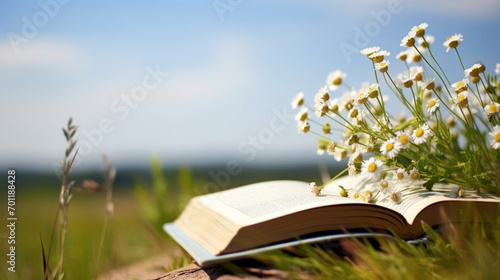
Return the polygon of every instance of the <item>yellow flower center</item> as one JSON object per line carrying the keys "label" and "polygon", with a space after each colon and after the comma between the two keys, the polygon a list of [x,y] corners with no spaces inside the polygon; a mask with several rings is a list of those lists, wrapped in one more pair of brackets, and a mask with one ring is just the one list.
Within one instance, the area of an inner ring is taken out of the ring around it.
{"label": "yellow flower center", "polygon": [[373,196],[373,193],[369,190],[365,190],[363,193],[364,196],[370,200]]}
{"label": "yellow flower center", "polygon": [[500,132],[495,135],[495,140],[496,142],[500,142]]}
{"label": "yellow flower center", "polygon": [[460,88],[464,86],[465,86],[465,81],[461,80],[463,81],[458,82],[456,88]]}
{"label": "yellow flower center", "polygon": [[404,179],[404,174],[403,173],[399,173],[398,171],[397,176],[397,178],[400,180]]}
{"label": "yellow flower center", "polygon": [[332,85],[337,85],[335,86],[341,85],[342,81],[342,78],[340,77],[338,77],[334,79],[332,83],[334,84]]}
{"label": "yellow flower center", "polygon": [[376,171],[377,167],[377,165],[373,162],[371,162],[368,166],[368,168],[367,166],[368,171],[372,173]]}
{"label": "yellow flower center", "polygon": [[408,144],[409,142],[409,137],[405,134],[401,134],[398,138],[399,142],[404,145]]}
{"label": "yellow flower center", "polygon": [[391,196],[391,199],[392,201],[397,203],[398,201],[399,203],[399,196],[395,193],[394,192]]}
{"label": "yellow flower center", "polygon": [[422,137],[424,133],[424,130],[422,128],[418,128],[415,134],[417,137]]}
{"label": "yellow flower center", "polygon": [[391,142],[387,144],[386,147],[386,151],[391,151],[393,149],[394,145],[395,144]]}
{"label": "yellow flower center", "polygon": [[496,103],[493,103],[493,104],[489,106],[489,112],[492,113],[496,113],[500,110],[499,109]]}
{"label": "yellow flower center", "polygon": [[436,103],[437,102],[433,99],[429,101],[428,104],[428,108],[432,108]]}
{"label": "yellow flower center", "polygon": [[355,199],[358,199],[359,197],[359,195],[356,191],[353,195],[354,200]]}

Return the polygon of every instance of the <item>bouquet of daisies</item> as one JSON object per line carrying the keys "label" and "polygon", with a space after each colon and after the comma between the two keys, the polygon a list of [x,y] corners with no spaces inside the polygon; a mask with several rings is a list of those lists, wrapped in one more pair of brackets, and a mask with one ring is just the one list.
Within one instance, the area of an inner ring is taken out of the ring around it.
{"label": "bouquet of daisies", "polygon": [[[318,137],[318,154],[330,154],[338,161],[348,157],[347,168],[333,179],[348,171],[349,175],[366,174],[369,179],[370,188],[358,187],[348,190],[341,187],[341,195],[368,201],[388,199],[398,203],[401,199],[401,191],[410,187],[422,190],[432,190],[434,184],[438,182],[451,184],[450,190],[453,196],[462,197],[466,190],[495,193],[500,193],[500,101],[498,76],[500,72],[500,63],[496,67],[496,75],[487,74],[484,64],[478,63],[466,69],[459,54],[458,47],[463,40],[462,34],[456,34],[446,39],[443,44],[447,51],[454,50],[458,59],[457,66],[462,68],[464,75],[460,81],[450,80],[432,53],[431,46],[435,37],[426,34],[427,23],[423,23],[412,28],[399,44],[406,49],[395,57],[405,64],[408,71],[394,76],[390,70],[389,52],[373,47],[364,49],[360,52],[369,59],[374,72],[373,83],[364,83],[359,90],[355,90],[345,84],[346,73],[336,70],[327,76],[326,85],[320,88],[314,98],[314,106],[308,106],[304,101],[304,93],[299,93],[292,101],[292,108],[300,108],[296,116],[299,134],[312,133]],[[387,107],[386,91],[397,98],[411,116],[392,116]],[[337,99],[333,92],[344,86],[348,90]],[[341,129],[340,139],[331,138],[332,131]],[[313,192],[319,194],[323,186],[313,185]],[[313,119],[308,111],[312,110],[322,120]]]}

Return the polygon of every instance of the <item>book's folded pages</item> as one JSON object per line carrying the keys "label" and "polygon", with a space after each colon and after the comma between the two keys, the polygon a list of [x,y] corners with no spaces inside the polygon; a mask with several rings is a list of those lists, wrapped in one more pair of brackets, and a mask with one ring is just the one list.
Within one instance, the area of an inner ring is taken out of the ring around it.
{"label": "book's folded pages", "polygon": [[[352,177],[347,176],[336,180],[325,187],[319,196],[312,195],[309,183],[297,181],[273,181],[258,183],[193,198],[186,207],[177,220],[164,226],[165,231],[171,235],[201,265],[234,259],[269,250],[277,249],[300,244],[342,239],[351,236],[387,236],[390,232],[394,232],[403,239],[415,239],[424,234],[421,224],[422,220],[431,226],[463,220],[464,208],[474,208],[481,213],[493,216],[498,213],[500,202],[498,198],[468,194],[467,198],[451,198],[448,192],[412,192],[403,194],[404,198],[400,203],[385,202],[374,204],[339,196],[339,185],[350,188],[359,186],[365,180],[362,176]],[[439,191],[441,186],[437,183],[434,188]]]}

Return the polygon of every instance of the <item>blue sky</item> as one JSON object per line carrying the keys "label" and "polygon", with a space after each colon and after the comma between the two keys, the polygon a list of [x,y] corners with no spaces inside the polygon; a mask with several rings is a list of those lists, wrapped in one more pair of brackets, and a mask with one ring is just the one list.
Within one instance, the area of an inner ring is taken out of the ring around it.
{"label": "blue sky", "polygon": [[158,154],[166,165],[237,161],[243,164],[292,163],[332,160],[315,156],[316,144],[312,135],[298,135],[291,114],[290,101],[297,92],[304,91],[309,101],[323,84],[328,73],[336,68],[348,73],[347,82],[357,88],[363,81],[374,82],[369,60],[357,52],[347,55],[345,49],[356,49],[376,45],[391,52],[391,72],[403,71],[404,66],[396,61],[395,55],[405,49],[398,45],[411,27],[422,22],[429,23],[427,33],[435,36],[434,52],[452,79],[457,81],[463,77],[456,56],[453,52],[446,53],[442,43],[450,34],[461,33],[465,37],[459,49],[467,67],[481,60],[491,72],[500,60],[498,31],[500,27],[500,2],[491,0],[481,1],[422,1],[394,0],[316,1],[296,0],[248,1],[242,0],[188,1],[71,1],[42,0],[38,1],[0,1],[0,101],[2,143],[0,147],[1,165],[5,167],[25,167],[48,170],[61,159],[65,144],[61,129],[71,115],[80,127],[78,137],[82,145],[79,165],[89,168],[101,164],[100,155],[105,152],[119,165],[140,165],[148,163],[152,155]]}

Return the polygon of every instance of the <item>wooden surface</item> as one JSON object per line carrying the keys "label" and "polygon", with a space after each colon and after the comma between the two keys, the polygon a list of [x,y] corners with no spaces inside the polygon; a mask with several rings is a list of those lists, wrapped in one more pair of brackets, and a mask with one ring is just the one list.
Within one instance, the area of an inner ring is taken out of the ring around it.
{"label": "wooden surface", "polygon": [[196,263],[192,263],[182,268],[168,272],[167,271],[172,262],[172,255],[163,255],[122,268],[113,270],[103,274],[97,279],[102,280],[125,280],[129,279],[150,280],[185,279],[211,279],[228,280],[243,279],[247,280],[254,279],[280,280],[287,279],[286,273],[275,269],[266,268],[258,265],[251,261],[240,261],[230,269],[219,265],[210,266],[203,268],[199,267]]}

